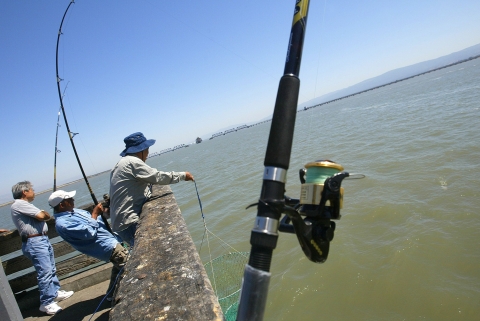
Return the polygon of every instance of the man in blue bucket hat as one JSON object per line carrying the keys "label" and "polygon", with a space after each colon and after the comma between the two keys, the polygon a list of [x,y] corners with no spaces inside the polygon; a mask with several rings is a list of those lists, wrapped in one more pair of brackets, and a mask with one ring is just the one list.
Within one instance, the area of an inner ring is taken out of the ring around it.
{"label": "man in blue bucket hat", "polygon": [[145,162],[149,153],[149,149],[156,141],[152,139],[147,140],[141,132],[136,132],[124,138],[125,148],[120,154],[121,158],[111,171],[110,180],[110,211],[112,226],[112,230],[118,234],[118,235],[133,248],[135,233],[139,219],[140,213],[145,202],[151,195],[151,184],[166,185],[173,184],[182,181],[193,181],[194,178],[190,172],[163,172],[149,166]]}

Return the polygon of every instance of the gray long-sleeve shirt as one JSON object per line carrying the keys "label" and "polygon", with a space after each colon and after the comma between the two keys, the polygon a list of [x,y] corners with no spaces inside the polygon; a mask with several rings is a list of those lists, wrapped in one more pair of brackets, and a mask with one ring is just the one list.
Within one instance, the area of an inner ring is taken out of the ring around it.
{"label": "gray long-sleeve shirt", "polygon": [[113,231],[120,231],[125,229],[132,224],[138,222],[139,218],[139,214],[145,201],[149,197],[151,193],[148,187],[149,184],[167,185],[175,183],[185,179],[185,172],[163,172],[149,166],[138,157],[127,155],[118,162],[113,169],[110,176],[110,212]]}

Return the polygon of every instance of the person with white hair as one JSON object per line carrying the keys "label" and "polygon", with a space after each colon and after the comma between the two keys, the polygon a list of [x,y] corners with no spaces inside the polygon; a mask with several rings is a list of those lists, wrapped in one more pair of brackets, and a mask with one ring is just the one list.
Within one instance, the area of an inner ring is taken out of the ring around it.
{"label": "person with white hair", "polygon": [[60,284],[56,274],[56,270],[54,258],[54,252],[48,237],[48,227],[46,222],[51,218],[48,212],[39,209],[31,203],[35,197],[35,193],[32,184],[28,181],[23,181],[16,184],[12,187],[12,193],[15,200],[11,207],[11,217],[22,239],[22,251],[25,256],[31,260],[37,273],[38,287],[40,294],[40,306],[39,310],[53,316],[63,309],[56,303],[72,296],[74,292],[60,290]]}

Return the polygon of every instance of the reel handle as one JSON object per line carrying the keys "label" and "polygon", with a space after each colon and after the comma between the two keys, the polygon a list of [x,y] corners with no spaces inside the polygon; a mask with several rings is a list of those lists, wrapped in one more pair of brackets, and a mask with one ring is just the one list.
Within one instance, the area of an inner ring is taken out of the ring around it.
{"label": "reel handle", "polygon": [[299,177],[301,184],[305,184],[306,180],[306,174],[307,170],[304,168],[303,168],[299,170]]}

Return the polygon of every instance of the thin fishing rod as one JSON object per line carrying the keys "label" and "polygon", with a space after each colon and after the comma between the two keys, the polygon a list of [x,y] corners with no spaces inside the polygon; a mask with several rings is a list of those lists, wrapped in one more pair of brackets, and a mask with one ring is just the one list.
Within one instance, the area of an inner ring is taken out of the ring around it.
{"label": "thin fishing rod", "polygon": [[[63,15],[59,29],[57,38],[56,49],[56,73],[58,94],[60,102],[60,106],[62,111],[64,120],[71,144],[83,177],[87,186],[94,204],[97,206],[98,202],[89,183],[79,158],[73,139],[73,134],[70,130],[67,119],[64,107],[62,93],[61,95],[60,83],[62,80],[59,76],[59,69],[58,58],[59,46],[60,38],[62,34],[62,28],[64,20],[70,7],[74,2],[74,0],[71,0]],[[113,234],[113,233],[108,222],[102,213],[101,215],[106,227],[109,232]]]}
{"label": "thin fishing rod", "polygon": [[53,192],[57,191],[56,190],[56,172],[57,154],[61,151],[57,148],[58,138],[58,129],[60,126],[60,122],[59,124],[60,118],[61,109],[59,108],[57,120],[56,134],[55,143],[55,147],[54,166],[54,175]]}
{"label": "thin fishing rod", "polygon": [[[54,177],[53,192],[57,191],[56,190],[56,169],[57,155],[60,151],[57,146],[58,140],[58,130],[61,125],[60,124],[60,118],[61,108],[60,106],[58,113],[56,130],[55,147],[54,166]],[[62,100],[65,95],[65,92],[68,86],[68,82],[64,89],[62,96]]]}
{"label": "thin fishing rod", "polygon": [[265,308],[270,276],[270,267],[272,259],[272,255],[277,243],[279,222],[285,202],[285,185],[290,159],[297,109],[300,85],[299,74],[301,59],[306,28],[309,0],[296,0],[294,14],[287,52],[284,74],[280,81],[279,85],[264,163],[263,181],[260,198],[257,207],[257,216],[251,234],[250,242],[252,246],[249,261],[245,269],[237,317],[237,321],[247,321],[262,320]]}

